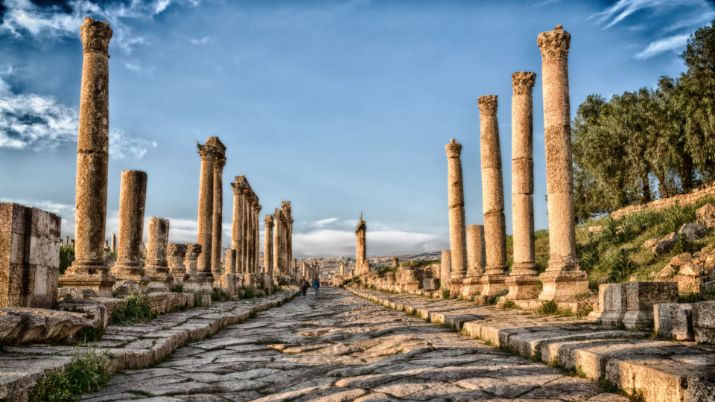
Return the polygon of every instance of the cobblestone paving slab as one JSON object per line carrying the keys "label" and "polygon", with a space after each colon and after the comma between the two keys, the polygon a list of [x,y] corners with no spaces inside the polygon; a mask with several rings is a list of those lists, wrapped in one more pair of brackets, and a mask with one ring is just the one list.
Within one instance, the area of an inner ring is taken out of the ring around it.
{"label": "cobblestone paving slab", "polygon": [[323,288],[320,296],[300,297],[278,309],[265,311],[252,320],[226,328],[211,338],[193,343],[177,350],[171,358],[151,368],[127,371],[112,378],[108,387],[96,394],[84,396],[86,402],[130,400],[153,401],[384,401],[400,400],[421,401],[513,400],[626,402],[627,398],[603,392],[594,382],[567,375],[563,371],[491,348],[481,342],[363,300],[342,289]]}
{"label": "cobblestone paving slab", "polygon": [[64,367],[75,353],[87,349],[105,352],[112,358],[112,371],[136,368],[145,368],[167,357],[178,348],[192,341],[201,340],[216,333],[219,329],[246,320],[254,314],[280,305],[294,296],[295,291],[278,293],[272,296],[254,299],[217,303],[209,307],[199,308],[162,315],[147,323],[127,325],[109,325],[100,341],[89,343],[82,347],[68,346],[35,345],[19,347],[4,347],[0,353],[0,400],[23,401],[27,399],[28,392],[42,376],[51,371]]}
{"label": "cobblestone paving slab", "polygon": [[416,295],[387,293],[375,290],[349,289],[352,293],[384,306],[416,315],[433,323],[450,327],[466,335],[483,340],[489,344],[518,354],[533,360],[539,360],[571,370],[588,379],[607,382],[637,396],[646,402],[690,402],[715,401],[715,346],[653,339],[650,333],[623,330],[598,325],[586,320],[567,317],[545,316],[518,310],[499,309],[493,306],[479,306],[466,301],[431,299]]}

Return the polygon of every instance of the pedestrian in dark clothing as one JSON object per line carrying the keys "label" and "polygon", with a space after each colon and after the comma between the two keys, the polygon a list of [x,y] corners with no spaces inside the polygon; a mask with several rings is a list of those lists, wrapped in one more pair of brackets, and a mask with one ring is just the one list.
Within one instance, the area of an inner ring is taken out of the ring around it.
{"label": "pedestrian in dark clothing", "polygon": [[309,285],[308,281],[305,279],[303,279],[300,284],[300,291],[301,289],[302,296],[306,296]]}
{"label": "pedestrian in dark clothing", "polygon": [[312,286],[314,290],[316,296],[318,295],[320,286],[320,282],[318,278],[314,278]]}

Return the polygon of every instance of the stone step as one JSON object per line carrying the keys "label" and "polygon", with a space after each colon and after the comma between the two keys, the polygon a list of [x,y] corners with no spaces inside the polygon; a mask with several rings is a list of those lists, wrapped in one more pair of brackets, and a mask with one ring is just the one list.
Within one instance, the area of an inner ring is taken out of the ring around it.
{"label": "stone step", "polygon": [[163,315],[150,322],[131,325],[109,325],[101,340],[81,346],[66,346],[36,345],[17,347],[5,347],[0,353],[0,401],[26,401],[31,390],[40,378],[51,372],[65,367],[76,353],[85,350],[108,353],[112,365],[109,370],[113,373],[128,369],[146,368],[166,358],[179,348],[191,342],[210,337],[224,327],[241,322],[248,319],[257,313],[280,305],[290,300],[297,295],[297,291],[279,293],[264,298],[218,303],[206,308],[199,308]]}
{"label": "stone step", "polygon": [[518,310],[505,310],[490,306],[479,306],[464,301],[429,299],[415,295],[395,295],[373,290],[349,289],[352,293],[385,306],[402,306],[398,310],[417,315],[436,324],[449,326],[465,335],[482,340],[488,344],[520,355],[526,358],[573,371],[578,375],[601,383],[608,388],[615,387],[629,394],[640,397],[646,402],[688,402],[715,401],[715,346],[652,339],[650,333],[631,331],[595,324],[590,321],[565,317],[543,316]]}

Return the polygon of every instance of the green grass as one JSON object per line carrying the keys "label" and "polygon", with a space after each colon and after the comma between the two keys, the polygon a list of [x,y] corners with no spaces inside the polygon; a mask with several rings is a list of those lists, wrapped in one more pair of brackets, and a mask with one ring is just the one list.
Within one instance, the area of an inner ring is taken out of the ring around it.
{"label": "green grass", "polygon": [[213,302],[222,302],[230,300],[230,298],[226,292],[223,289],[219,288],[213,288],[211,298]]}
{"label": "green grass", "polygon": [[71,265],[75,257],[74,249],[73,245],[62,245],[59,250],[60,254],[60,259],[59,274],[63,274],[67,268]]}
{"label": "green grass", "polygon": [[558,313],[559,311],[558,306],[556,302],[552,300],[544,302],[543,302],[541,306],[538,308],[537,312],[544,315],[553,315]]}
{"label": "green grass", "polygon": [[156,317],[151,311],[150,305],[147,297],[142,295],[129,295],[125,300],[123,305],[113,312],[111,319],[111,323],[114,324],[124,325],[141,322],[146,322]]}
{"label": "green grass", "polygon": [[512,300],[509,300],[505,301],[502,307],[505,309],[517,309],[518,307],[514,301]]}
{"label": "green grass", "polygon": [[93,352],[77,353],[64,369],[52,372],[40,379],[32,390],[28,400],[37,401],[56,402],[75,401],[82,394],[99,390],[107,384],[110,376],[109,369],[109,360],[106,355]]}
{"label": "green grass", "polygon": [[448,289],[442,289],[441,294],[443,299],[449,299],[450,297],[450,290]]}

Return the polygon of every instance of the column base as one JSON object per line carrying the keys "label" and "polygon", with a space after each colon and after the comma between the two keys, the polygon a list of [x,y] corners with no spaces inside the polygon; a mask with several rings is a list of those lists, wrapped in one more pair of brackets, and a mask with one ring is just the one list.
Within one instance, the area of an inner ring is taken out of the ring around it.
{"label": "column base", "polygon": [[481,284],[481,291],[480,296],[484,297],[497,296],[502,295],[508,292],[508,288],[505,282],[507,278],[507,274],[483,274],[480,280]]}
{"label": "column base", "polygon": [[112,288],[116,280],[110,273],[104,261],[96,263],[76,263],[69,267],[63,275],[60,275],[58,282],[60,286],[91,290],[99,297],[112,297]]}
{"label": "column base", "polygon": [[189,276],[184,269],[184,271],[172,270],[170,268],[170,275],[172,278],[172,283],[175,285],[183,285],[185,281],[187,281],[189,277]]}
{"label": "column base", "polygon": [[509,292],[506,297],[506,299],[513,300],[523,300],[536,299],[539,295],[541,288],[541,283],[537,275],[510,275],[506,280],[506,285],[508,286]]}
{"label": "column base", "polygon": [[119,265],[115,264],[110,270],[111,275],[118,280],[125,280],[134,282],[141,285],[144,285],[149,282],[149,278],[146,276],[144,268],[142,266],[124,265]]}
{"label": "column base", "polygon": [[170,286],[173,281],[173,277],[170,275],[168,267],[149,266],[145,268],[149,281],[144,288],[147,293],[164,292],[168,292]]}
{"label": "column base", "polygon": [[547,271],[541,274],[539,278],[543,286],[542,290],[538,297],[539,300],[546,301],[575,301],[584,294],[590,294],[588,279],[586,272],[579,270],[572,271]]}
{"label": "column base", "polygon": [[236,274],[225,274],[221,275],[220,280],[220,287],[225,293],[231,297],[234,297],[236,294]]}
{"label": "column base", "polygon": [[481,292],[482,287],[481,280],[481,276],[474,276],[470,277],[467,277],[462,280],[462,284],[461,295],[465,298],[472,298],[479,295]]}

